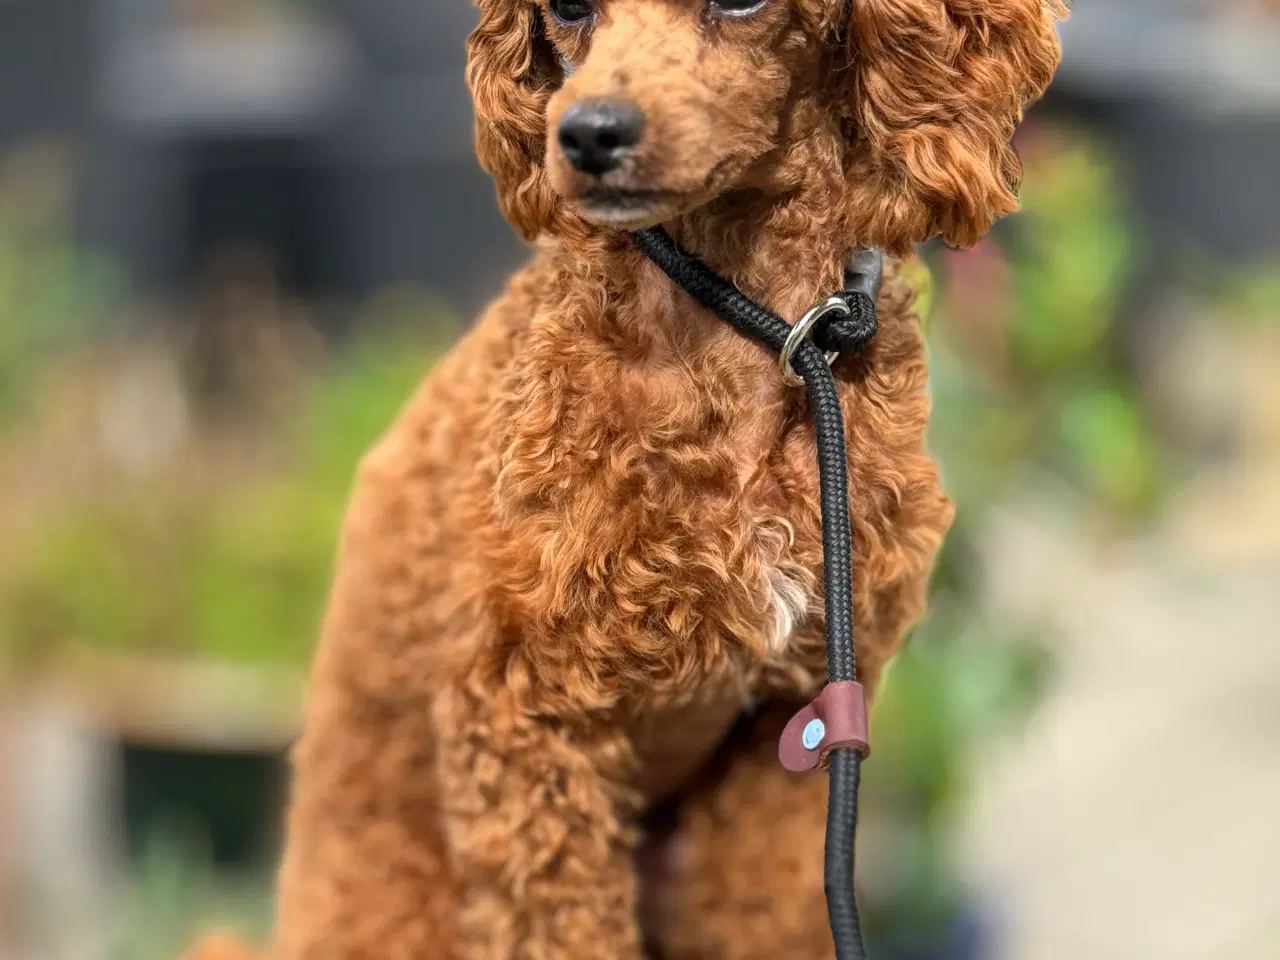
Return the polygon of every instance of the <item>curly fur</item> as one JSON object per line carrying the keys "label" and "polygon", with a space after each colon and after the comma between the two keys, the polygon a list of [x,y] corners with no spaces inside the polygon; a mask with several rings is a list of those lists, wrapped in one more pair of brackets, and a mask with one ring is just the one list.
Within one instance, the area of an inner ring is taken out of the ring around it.
{"label": "curly fur", "polygon": [[[875,242],[901,254],[935,234],[966,245],[1013,207],[1018,165],[1008,141],[1025,105],[1047,85],[1057,60],[1057,0],[779,0],[744,20],[708,20],[700,0],[603,0],[591,24],[567,28],[529,0],[482,0],[467,73],[477,110],[477,145],[508,219],[537,246],[534,258],[436,371],[363,464],[347,520],[296,765],[277,932],[268,954],[280,960],[748,959],[831,956],[822,889],[824,780],[789,776],[776,763],[776,736],[785,718],[824,682],[820,527],[814,445],[802,396],[781,386],[774,360],[673,288],[592,205],[592,185],[566,163],[546,131],[581,96],[629,96],[647,115],[644,144],[605,185],[655,198],[646,213],[748,291],[791,319],[837,285],[846,249]],[[929,407],[925,351],[908,292],[891,266],[879,307],[883,329],[864,355],[836,363],[849,432],[859,663],[870,688],[923,610],[929,567],[953,514],[924,445]]]}

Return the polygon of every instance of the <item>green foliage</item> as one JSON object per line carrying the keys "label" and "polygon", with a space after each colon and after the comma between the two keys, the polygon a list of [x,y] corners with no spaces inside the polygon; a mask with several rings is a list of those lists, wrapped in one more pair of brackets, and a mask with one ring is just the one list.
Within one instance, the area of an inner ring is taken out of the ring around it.
{"label": "green foliage", "polygon": [[1280,265],[1273,261],[1227,272],[1213,292],[1223,304],[1228,319],[1247,328],[1273,328],[1280,323]]}
{"label": "green foliage", "polygon": [[977,589],[970,576],[972,560],[963,556],[967,543],[962,527],[943,550],[931,614],[887,674],[873,720],[874,759],[867,765],[865,796],[869,827],[891,837],[892,853],[881,861],[864,894],[869,930],[883,936],[924,935],[944,929],[964,903],[964,885],[952,842],[957,819],[962,812],[971,766],[982,745],[1019,723],[1034,707],[1052,674],[1052,661],[1042,643],[1045,631],[1014,631],[989,622],[976,612]]}
{"label": "green foliage", "polygon": [[213,867],[200,839],[169,824],[150,835],[140,860],[129,872],[120,936],[112,952],[112,960],[172,960],[210,931],[224,931],[243,936],[247,943],[262,943],[270,927],[272,900],[270,885],[259,873],[219,871]]}
{"label": "green foliage", "polygon": [[114,278],[104,262],[85,253],[72,244],[67,227],[67,157],[54,146],[31,147],[0,159],[0,431],[20,410],[40,364],[90,326],[116,294]]}
{"label": "green foliage", "polygon": [[1161,464],[1159,450],[1136,400],[1116,378],[1101,374],[1095,379],[1084,379],[1063,397],[1058,429],[1060,468],[1064,475],[1088,491],[1110,511],[1124,513],[1140,512],[1154,503],[1159,492]]}
{"label": "green foliage", "polygon": [[1029,472],[1050,472],[1075,487],[1090,507],[1115,519],[1139,518],[1159,501],[1165,469],[1158,444],[1144,419],[1136,390],[1113,361],[1108,335],[1118,311],[1128,256],[1128,244],[1110,171],[1095,145],[1054,135],[1030,149],[1023,210],[1005,232],[986,241],[980,254],[951,255],[944,263],[956,283],[985,261],[997,263],[995,294],[981,304],[999,326],[983,343],[954,318],[964,304],[944,304],[935,341],[934,383],[937,399],[932,441],[947,470],[948,484],[965,509],[972,510],[999,498],[1013,484],[1023,484]]}
{"label": "green foliage", "polygon": [[1097,365],[1116,306],[1128,250],[1128,238],[1122,226],[1109,171],[1089,143],[1054,140],[1052,158],[1046,157],[1036,165],[1022,195],[1023,213],[1011,225],[1015,242],[1001,245],[1012,261],[1016,308],[1011,313],[1008,334],[1013,366],[1022,380],[1071,375],[1081,367]]}
{"label": "green foliage", "polygon": [[281,427],[289,466],[265,477],[252,473],[232,482],[201,482],[199,477],[162,475],[151,482],[105,491],[99,496],[69,504],[40,525],[39,534],[21,545],[0,586],[0,634],[19,658],[27,660],[81,646],[165,655],[190,655],[242,662],[279,662],[303,665],[313,645],[341,517],[354,468],[363,452],[392,419],[436,353],[419,338],[383,335],[358,345],[314,381],[296,402],[294,419]]}

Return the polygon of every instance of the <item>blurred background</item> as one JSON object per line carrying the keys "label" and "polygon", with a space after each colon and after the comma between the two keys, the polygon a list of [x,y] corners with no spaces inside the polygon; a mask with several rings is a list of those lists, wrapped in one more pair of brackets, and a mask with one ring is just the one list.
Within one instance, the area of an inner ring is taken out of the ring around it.
{"label": "blurred background", "polygon": [[[473,161],[462,43],[475,15],[465,0],[0,0],[0,959],[172,960],[197,929],[229,925],[254,936],[267,929],[283,787],[281,758],[293,735],[346,491],[357,457],[524,252],[496,213],[491,186]],[[1063,31],[1067,57],[1057,83],[1021,131],[1024,211],[969,253],[928,248],[915,271],[933,350],[936,415],[932,441],[961,514],[940,565],[933,612],[893,671],[876,716],[859,863],[863,902],[880,960],[1266,960],[1280,956],[1280,156],[1280,6],[1271,0],[1116,0],[1081,4]]]}

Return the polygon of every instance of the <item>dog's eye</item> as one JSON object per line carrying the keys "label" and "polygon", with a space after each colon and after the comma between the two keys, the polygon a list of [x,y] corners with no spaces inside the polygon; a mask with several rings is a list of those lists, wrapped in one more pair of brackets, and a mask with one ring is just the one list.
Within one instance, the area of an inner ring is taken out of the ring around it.
{"label": "dog's eye", "polygon": [[593,10],[591,3],[586,0],[551,0],[550,7],[552,13],[559,22],[570,24],[575,24],[586,20],[592,16]]}
{"label": "dog's eye", "polygon": [[743,17],[753,15],[766,7],[771,0],[709,0],[710,11],[717,15],[727,17]]}

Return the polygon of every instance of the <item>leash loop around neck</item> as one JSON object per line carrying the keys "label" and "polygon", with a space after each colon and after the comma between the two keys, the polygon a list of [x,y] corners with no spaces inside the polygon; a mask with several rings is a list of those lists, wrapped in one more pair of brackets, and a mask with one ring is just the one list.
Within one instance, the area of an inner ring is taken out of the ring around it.
{"label": "leash loop around neck", "polygon": [[867,344],[877,331],[875,303],[881,281],[882,255],[876,249],[857,250],[846,265],[845,289],[836,295],[849,312],[838,320],[820,306],[808,329],[798,332],[774,312],[752,300],[683,249],[660,226],[633,233],[638,248],[685,291],[747,337],[763,343],[781,356],[804,385],[812,414],[818,455],[822,524],[828,688],[788,725],[779,754],[788,769],[809,769],[807,760],[794,767],[787,759],[797,748],[787,737],[799,739],[799,750],[828,761],[829,793],[825,851],[825,891],[837,960],[866,960],[854,887],[854,844],[861,765],[865,750],[865,695],[857,681],[854,639],[852,546],[844,420],[836,381],[824,351],[854,352]]}

